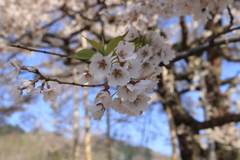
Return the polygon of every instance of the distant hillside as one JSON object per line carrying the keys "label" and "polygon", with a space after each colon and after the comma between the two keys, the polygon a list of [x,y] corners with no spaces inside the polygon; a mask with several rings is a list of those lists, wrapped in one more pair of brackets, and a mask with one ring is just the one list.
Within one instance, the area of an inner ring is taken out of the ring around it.
{"label": "distant hillside", "polygon": [[[24,133],[20,128],[16,127],[8,126],[0,127],[0,160],[70,160],[72,153],[72,140],[55,134],[43,131],[34,132],[30,133]],[[141,147],[134,147],[120,141],[112,140],[112,148],[113,160],[170,160],[170,158],[162,156],[158,153],[154,152],[149,149]],[[92,138],[92,154],[93,160],[106,160],[106,142],[104,137],[96,136]],[[81,145],[81,160],[84,160],[83,144],[79,144]]]}

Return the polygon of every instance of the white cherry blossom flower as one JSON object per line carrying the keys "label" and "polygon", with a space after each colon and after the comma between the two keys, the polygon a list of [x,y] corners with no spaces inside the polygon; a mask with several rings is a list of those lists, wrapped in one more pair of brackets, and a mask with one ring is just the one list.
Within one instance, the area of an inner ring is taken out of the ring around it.
{"label": "white cherry blossom flower", "polygon": [[10,86],[9,88],[9,92],[12,96],[14,99],[19,100],[22,94],[22,91],[20,87],[18,86]]}
{"label": "white cherry blossom flower", "polygon": [[80,78],[80,83],[84,83],[89,82],[90,84],[93,80],[93,76],[89,73],[89,69],[81,65],[77,65],[79,66],[76,66],[77,71],[80,73],[81,73]]}
{"label": "white cherry blossom flower", "polygon": [[122,101],[126,101],[127,100],[131,102],[133,102],[137,97],[137,95],[141,93],[141,90],[139,89],[130,90],[127,86],[120,86],[119,88],[118,86],[118,91],[119,99],[120,97]]}
{"label": "white cherry blossom flower", "polygon": [[133,112],[137,114],[141,111],[146,111],[148,107],[148,102],[151,98],[143,94],[139,94],[136,99],[132,102],[128,101],[124,101],[122,102],[123,106],[124,106],[131,112]]}
{"label": "white cherry blossom flower", "polygon": [[89,112],[91,113],[95,121],[96,120],[101,120],[102,116],[103,116],[105,109],[103,106],[103,104],[99,103],[100,104],[95,104],[88,107]]}
{"label": "white cherry blossom flower", "polygon": [[108,75],[110,71],[111,65],[111,58],[107,56],[104,57],[99,53],[96,54],[95,53],[91,59],[91,64],[89,66],[89,71],[90,69],[89,73],[95,77],[97,78],[101,78]]}
{"label": "white cherry blossom flower", "polygon": [[123,86],[127,84],[130,79],[130,75],[126,68],[122,67],[116,67],[114,66],[111,70],[109,77],[108,85],[109,84],[111,86]]}
{"label": "white cherry blossom flower", "polygon": [[138,50],[137,53],[137,59],[142,62],[144,62],[150,58],[153,54],[150,46],[148,44]]}
{"label": "white cherry blossom flower", "polygon": [[139,61],[136,59],[129,61],[128,62],[124,64],[124,68],[126,65],[127,70],[130,74],[130,78],[135,78],[139,77],[139,70],[141,69],[141,65]]}
{"label": "white cherry blossom flower", "polygon": [[113,109],[118,112],[124,114],[128,112],[127,108],[122,105],[122,102],[120,98],[114,98],[112,106]]}
{"label": "white cherry blossom flower", "polygon": [[133,54],[135,46],[134,45],[130,43],[124,44],[123,40],[122,42],[121,40],[118,44],[117,48],[116,53],[118,57],[121,62],[134,59],[138,56],[134,53]]}
{"label": "white cherry blossom flower", "polygon": [[44,89],[43,91],[43,95],[44,93],[43,99],[45,102],[49,101],[54,102],[56,100],[57,96],[59,96],[61,94],[61,90],[59,86],[58,88],[58,83],[56,82],[48,82],[47,89]]}
{"label": "white cherry blossom flower", "polygon": [[103,103],[104,108],[110,108],[112,105],[112,98],[109,92],[110,91],[100,91],[96,96],[94,102],[95,104],[100,101],[101,101],[102,105]]}
{"label": "white cherry blossom flower", "polygon": [[135,28],[137,27],[131,26],[125,38],[126,41],[130,41],[135,39],[139,37],[139,34],[137,29]]}
{"label": "white cherry blossom flower", "polygon": [[24,87],[27,87],[27,89],[26,93],[28,94],[32,94],[34,90],[34,84],[32,84],[32,81],[25,79],[21,79],[21,81]]}
{"label": "white cherry blossom flower", "polygon": [[10,78],[17,78],[19,74],[21,69],[18,61],[13,59],[11,59],[10,62],[11,65],[15,67],[15,69],[10,72],[8,76]]}
{"label": "white cherry blossom flower", "polygon": [[154,72],[155,68],[155,67],[152,63],[147,61],[148,62],[145,62],[143,63],[141,68],[140,71],[140,76],[143,77],[147,76],[151,73]]}
{"label": "white cherry blossom flower", "polygon": [[171,51],[171,48],[169,44],[165,44],[161,53],[161,61],[166,65],[168,65],[171,60],[175,57],[175,53],[172,49]]}

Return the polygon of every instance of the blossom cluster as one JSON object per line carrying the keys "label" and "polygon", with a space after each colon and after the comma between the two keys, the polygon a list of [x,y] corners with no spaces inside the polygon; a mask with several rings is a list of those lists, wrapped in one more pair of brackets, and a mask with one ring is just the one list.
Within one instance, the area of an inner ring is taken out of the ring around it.
{"label": "blossom cluster", "polygon": [[[34,80],[20,79],[22,86],[10,86],[9,89],[9,93],[17,100],[19,100],[21,97],[23,93],[23,90],[26,90],[26,93],[30,95],[34,93],[36,91],[40,91],[40,93],[43,93],[43,99],[45,102],[49,101],[54,102],[56,99],[59,94],[60,96],[61,90],[60,86],[59,88],[57,82],[51,82],[53,81],[48,82],[44,80],[42,80],[42,82],[40,86],[36,87],[35,86],[36,83],[40,81],[42,77],[40,77]],[[31,66],[31,70],[27,69],[30,67],[23,66],[16,60],[11,59],[10,62],[10,63],[15,69],[11,71],[8,75],[8,78],[14,79],[12,78],[18,78],[18,74],[19,75],[21,70],[26,70],[28,71],[37,73],[38,71],[36,68],[32,67]]]}
{"label": "blossom cluster", "polygon": [[209,19],[213,18],[212,17],[209,12],[210,11],[215,8],[223,9],[226,8],[229,3],[233,3],[233,0],[167,0],[169,1],[163,0],[151,0],[145,1],[140,0],[133,2],[129,2],[129,4],[127,8],[127,11],[121,12],[120,10],[119,14],[118,19],[119,24],[125,24],[129,22],[137,21],[141,24],[145,23],[146,24],[151,22],[151,20],[154,16],[158,18],[168,18],[176,16],[188,15],[192,15],[195,20],[200,20],[204,23],[206,23]]}
{"label": "blossom cluster", "polygon": [[[139,115],[148,109],[148,101],[151,99],[149,95],[157,84],[159,80],[157,77],[162,72],[162,68],[158,65],[162,62],[166,65],[175,57],[175,53],[171,48],[169,44],[165,43],[165,39],[157,33],[153,31],[148,32],[147,35],[142,35],[135,27],[131,27],[123,41],[119,41],[117,46],[112,53],[106,56],[99,53],[94,54],[91,59],[91,62],[88,68],[79,65],[76,68],[81,75],[80,82],[82,83],[89,82],[91,83],[94,78],[107,78],[108,83],[103,90],[98,93],[94,101],[94,105],[90,106],[89,110],[92,114],[95,120],[100,120],[103,115],[106,108],[112,108],[118,112],[124,114],[133,115],[131,116]],[[117,87],[116,91],[112,96],[109,90],[110,86]]]}
{"label": "blossom cluster", "polygon": [[[91,84],[96,79],[107,79],[104,89],[97,94],[93,105],[89,106],[89,110],[92,114],[95,120],[100,120],[104,113],[105,109],[112,108],[120,113],[134,116],[139,115],[148,109],[148,101],[151,99],[149,95],[153,91],[159,80],[157,76],[161,74],[162,68],[158,65],[161,63],[168,65],[175,56],[175,54],[171,47],[161,35],[153,31],[148,32],[146,35],[141,32],[132,26],[124,35],[114,38],[105,48],[103,43],[98,43],[92,40],[87,39],[90,44],[97,48],[97,52],[85,49],[78,52],[74,55],[68,58],[75,58],[79,59],[88,57],[91,61],[88,68],[81,65],[76,66],[77,71],[80,73],[80,83],[83,84],[87,82]],[[18,86],[10,87],[10,94],[16,99],[20,98],[25,89],[27,94],[31,94],[35,91],[40,91],[43,95],[43,100],[54,102],[61,92],[58,86],[58,80],[44,77],[35,67],[21,65],[12,59],[10,63],[16,68],[9,73],[10,78],[18,77],[21,70],[24,70],[40,76],[34,80],[21,79],[22,87]],[[112,94],[110,92],[110,87],[116,87],[116,92]],[[41,86],[35,87],[37,82],[41,82]]]}

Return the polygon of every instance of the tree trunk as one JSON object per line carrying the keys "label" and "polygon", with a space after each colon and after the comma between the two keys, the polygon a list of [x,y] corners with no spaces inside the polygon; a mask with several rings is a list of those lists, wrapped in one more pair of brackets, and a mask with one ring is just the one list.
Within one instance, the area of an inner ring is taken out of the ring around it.
{"label": "tree trunk", "polygon": [[[76,86],[74,86],[74,106],[73,110],[74,118],[74,130],[73,147],[73,160],[79,160],[80,158],[80,153],[79,136],[79,119],[78,102],[78,96],[79,98],[78,91],[78,87]],[[77,70],[75,68],[73,71],[73,77],[75,83],[76,81],[76,84],[79,80],[79,78],[77,74]]]}

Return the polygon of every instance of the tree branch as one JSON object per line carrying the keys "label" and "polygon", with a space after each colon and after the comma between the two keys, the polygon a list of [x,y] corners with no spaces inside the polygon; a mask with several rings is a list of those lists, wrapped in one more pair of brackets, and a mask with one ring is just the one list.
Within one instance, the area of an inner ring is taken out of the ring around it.
{"label": "tree branch", "polygon": [[[57,53],[45,51],[39,50],[34,49],[22,46],[18,45],[9,45],[9,46],[17,48],[24,49],[30,51],[38,52],[47,54],[52,55],[58,56],[62,58],[65,57],[65,58],[69,58],[70,59],[67,55],[57,54]],[[84,61],[84,62],[89,64],[90,62],[88,60],[80,59],[78,60]]]}
{"label": "tree branch", "polygon": [[170,62],[173,63],[182,59],[188,58],[189,56],[196,55],[203,52],[204,51],[213,47],[216,46],[229,43],[236,42],[240,41],[240,36],[234,36],[232,37],[228,37],[217,40],[213,41],[215,42],[209,43],[211,42],[207,43],[206,43],[197,47],[190,49],[189,50],[178,53],[177,52],[177,56]]}

